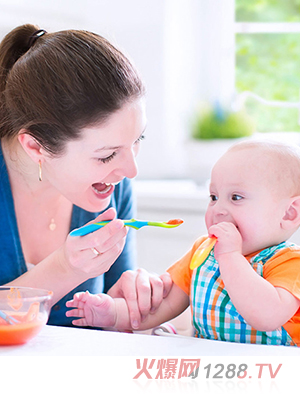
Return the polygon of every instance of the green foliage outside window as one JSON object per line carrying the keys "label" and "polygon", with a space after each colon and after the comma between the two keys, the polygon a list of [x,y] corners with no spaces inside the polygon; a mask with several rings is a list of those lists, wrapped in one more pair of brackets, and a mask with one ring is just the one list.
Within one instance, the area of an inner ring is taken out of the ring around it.
{"label": "green foliage outside window", "polygon": [[235,0],[236,17],[236,21],[239,22],[300,22],[300,0],[240,0]]}
{"label": "green foliage outside window", "polygon": [[[300,101],[300,33],[270,33],[258,34],[236,34],[236,88],[238,93],[249,90],[268,100],[290,101],[295,102]],[[283,1],[263,0],[250,1],[246,0],[236,0],[236,22],[300,22],[300,0],[287,0]],[[246,103],[246,108],[249,114],[254,118],[258,131],[262,132],[275,131],[300,131],[298,123],[298,109],[274,108],[263,105],[249,98]]]}
{"label": "green foliage outside window", "polygon": [[215,139],[227,139],[238,138],[252,135],[254,131],[255,126],[252,119],[243,110],[235,112],[230,111],[220,106],[220,103],[215,103],[214,106],[204,106],[196,113],[192,129],[192,136],[196,139],[202,139],[206,140]]}

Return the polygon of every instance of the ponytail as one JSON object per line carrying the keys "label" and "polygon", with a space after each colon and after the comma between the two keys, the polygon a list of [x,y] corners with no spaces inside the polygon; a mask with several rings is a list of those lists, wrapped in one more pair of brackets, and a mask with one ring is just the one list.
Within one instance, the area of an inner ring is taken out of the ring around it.
{"label": "ponytail", "polygon": [[6,105],[5,94],[4,95],[7,79],[10,71],[21,56],[25,54],[30,49],[30,38],[39,27],[29,24],[27,24],[16,28],[5,36],[0,45],[0,138],[11,135],[12,133],[12,128],[9,116],[9,110]]}
{"label": "ponytail", "polygon": [[27,24],[16,28],[6,35],[0,45],[0,92],[3,92],[5,88],[7,76],[9,72],[15,63],[21,56],[27,52],[30,47],[30,40],[33,35],[39,28],[36,26],[29,24]]}

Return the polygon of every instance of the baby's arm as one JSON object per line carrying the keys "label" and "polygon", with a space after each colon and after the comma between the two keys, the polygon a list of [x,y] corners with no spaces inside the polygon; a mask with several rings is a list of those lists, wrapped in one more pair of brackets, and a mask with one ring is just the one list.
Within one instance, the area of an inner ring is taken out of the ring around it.
{"label": "baby's arm", "polygon": [[224,222],[210,228],[209,232],[217,237],[218,241],[215,247],[215,255],[219,264],[221,276],[232,302],[237,310],[250,325],[256,329],[262,331],[272,331],[286,323],[295,313],[298,309],[300,305],[300,301],[285,289],[279,287],[275,287],[265,279],[255,272],[241,252],[241,237],[235,226],[231,223]]}
{"label": "baby's arm", "polygon": [[67,307],[75,309],[66,312],[66,316],[71,317],[79,317],[71,323],[80,326],[109,327],[113,327],[118,330],[145,330],[156,326],[175,317],[185,310],[189,304],[189,298],[177,285],[173,284],[171,291],[167,297],[163,301],[158,309],[154,314],[150,314],[138,329],[131,326],[128,308],[125,300],[121,298],[114,299],[105,294],[92,295],[88,292],[75,294],[73,300],[66,302]]}

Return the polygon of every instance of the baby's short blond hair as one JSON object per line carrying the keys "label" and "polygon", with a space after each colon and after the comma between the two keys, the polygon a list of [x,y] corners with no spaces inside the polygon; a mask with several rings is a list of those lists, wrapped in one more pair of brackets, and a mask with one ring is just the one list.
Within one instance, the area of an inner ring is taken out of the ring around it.
{"label": "baby's short blond hair", "polygon": [[238,143],[230,147],[227,152],[229,153],[233,151],[244,150],[248,150],[250,155],[252,150],[261,158],[262,168],[262,172],[270,172],[270,176],[278,188],[278,191],[291,196],[295,196],[300,195],[300,147],[296,145],[283,143],[267,140],[247,140]]}

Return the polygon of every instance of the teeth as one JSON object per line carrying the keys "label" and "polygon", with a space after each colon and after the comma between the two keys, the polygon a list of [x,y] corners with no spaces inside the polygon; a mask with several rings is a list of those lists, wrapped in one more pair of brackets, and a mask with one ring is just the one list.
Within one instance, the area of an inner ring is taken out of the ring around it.
{"label": "teeth", "polygon": [[111,188],[111,184],[108,184],[108,186],[105,182],[106,186],[106,188],[104,190],[100,191],[96,188],[97,187],[92,186],[93,190],[98,194],[103,194],[107,193],[110,189]]}
{"label": "teeth", "polygon": [[119,182],[113,183],[108,183],[104,182],[103,184],[107,187],[104,190],[100,191],[94,186],[92,186],[92,187],[97,194],[104,194],[108,192],[111,188],[111,187],[116,185],[120,183],[120,180]]}

